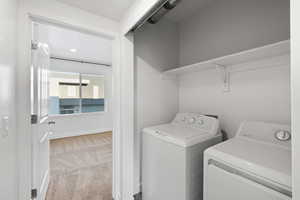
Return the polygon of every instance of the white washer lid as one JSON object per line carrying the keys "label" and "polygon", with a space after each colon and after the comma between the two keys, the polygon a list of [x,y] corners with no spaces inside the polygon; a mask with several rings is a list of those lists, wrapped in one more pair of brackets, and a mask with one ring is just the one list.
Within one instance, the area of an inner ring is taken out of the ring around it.
{"label": "white washer lid", "polygon": [[184,147],[186,147],[194,145],[206,140],[212,138],[216,136],[217,132],[210,132],[206,130],[201,130],[180,125],[172,123],[168,124],[166,124],[145,128],[143,130],[144,133],[149,134],[167,142],[168,142]]}
{"label": "white washer lid", "polygon": [[205,151],[205,156],[215,159],[241,169],[274,182],[275,183],[279,184],[289,190],[291,190],[292,179],[291,178],[291,150],[282,146],[255,140],[244,137],[237,137],[224,142],[210,148]]}

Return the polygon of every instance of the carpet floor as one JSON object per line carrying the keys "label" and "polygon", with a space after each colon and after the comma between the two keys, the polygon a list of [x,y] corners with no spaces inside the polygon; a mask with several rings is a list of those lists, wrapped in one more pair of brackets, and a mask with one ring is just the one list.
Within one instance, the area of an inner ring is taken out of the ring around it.
{"label": "carpet floor", "polygon": [[112,135],[111,131],[106,133],[97,134],[51,140],[50,145],[50,182],[47,193],[46,200],[112,200]]}

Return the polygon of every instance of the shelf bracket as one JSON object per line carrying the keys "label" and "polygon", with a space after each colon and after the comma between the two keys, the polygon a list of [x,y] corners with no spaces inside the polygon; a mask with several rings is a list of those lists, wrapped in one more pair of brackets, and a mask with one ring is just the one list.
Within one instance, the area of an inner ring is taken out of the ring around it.
{"label": "shelf bracket", "polygon": [[230,90],[230,75],[228,69],[228,67],[223,65],[217,64],[215,64],[217,70],[220,72],[222,84],[223,84],[223,92],[229,92]]}

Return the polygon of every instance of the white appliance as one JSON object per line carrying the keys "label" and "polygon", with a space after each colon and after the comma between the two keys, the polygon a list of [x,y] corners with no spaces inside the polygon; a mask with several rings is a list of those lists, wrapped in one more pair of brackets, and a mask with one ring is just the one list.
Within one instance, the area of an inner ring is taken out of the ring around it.
{"label": "white appliance", "polygon": [[142,190],[143,200],[197,200],[202,199],[203,167],[203,151],[207,148],[222,141],[222,137],[219,131],[219,122],[216,118],[194,113],[179,113],[171,123],[147,128],[143,129],[143,143],[142,166]]}
{"label": "white appliance", "polygon": [[225,142],[210,148],[205,151],[204,182],[204,200],[237,200],[241,199],[246,200],[292,200],[291,177],[291,141],[290,126],[286,125],[274,124],[259,122],[244,122],[241,125],[236,137]]}

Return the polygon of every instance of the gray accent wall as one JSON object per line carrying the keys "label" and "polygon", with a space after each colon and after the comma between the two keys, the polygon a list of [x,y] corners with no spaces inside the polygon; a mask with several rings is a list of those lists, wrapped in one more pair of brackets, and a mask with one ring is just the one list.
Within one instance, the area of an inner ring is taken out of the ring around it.
{"label": "gray accent wall", "polygon": [[137,31],[135,33],[135,58],[136,64],[140,64],[139,60],[142,60],[150,65],[157,71],[164,71],[169,69],[175,66],[178,66],[179,62],[179,29],[178,24],[167,19],[163,19],[156,24],[149,24],[147,23]]}
{"label": "gray accent wall", "polygon": [[290,0],[213,0],[191,16],[180,22],[180,64],[185,65],[222,56],[265,45],[288,39],[290,38],[289,5]]}

